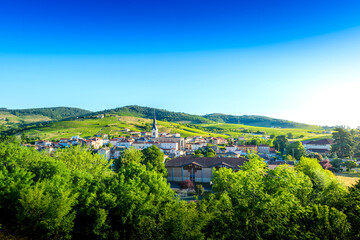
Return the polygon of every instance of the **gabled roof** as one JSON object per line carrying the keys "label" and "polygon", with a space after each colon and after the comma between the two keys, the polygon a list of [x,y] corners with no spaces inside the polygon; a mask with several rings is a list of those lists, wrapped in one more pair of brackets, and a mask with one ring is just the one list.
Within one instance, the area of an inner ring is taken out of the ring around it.
{"label": "gabled roof", "polygon": [[216,157],[212,158],[206,157],[194,157],[190,156],[188,157],[180,157],[170,160],[165,163],[165,167],[181,167],[185,166],[189,164],[197,164],[202,167],[205,168],[210,168],[217,165],[223,164],[235,169],[239,167],[237,166],[242,166],[244,163],[249,161],[248,159],[242,158],[234,158]]}
{"label": "gabled roof", "polygon": [[190,165],[195,165],[200,167],[204,167],[196,162],[190,162],[192,163],[187,163],[181,166],[182,167]]}
{"label": "gabled roof", "polygon": [[331,139],[320,139],[322,140],[317,140],[306,143],[309,145],[326,145],[331,144],[329,145],[333,144],[334,141]]}
{"label": "gabled roof", "polygon": [[224,162],[223,162],[216,164],[212,166],[209,167],[215,167],[219,165],[223,165],[227,166],[231,168],[233,168],[233,166],[231,166],[231,165]]}
{"label": "gabled roof", "polygon": [[237,147],[234,145],[229,145],[231,146],[226,146],[229,148]]}

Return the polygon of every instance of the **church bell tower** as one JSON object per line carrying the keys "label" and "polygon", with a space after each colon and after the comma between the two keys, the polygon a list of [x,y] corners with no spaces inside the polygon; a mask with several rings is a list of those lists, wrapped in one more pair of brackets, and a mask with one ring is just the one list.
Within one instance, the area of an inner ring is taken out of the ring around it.
{"label": "church bell tower", "polygon": [[158,129],[156,123],[155,108],[154,110],[154,118],[152,128],[152,136],[150,137],[154,138],[158,138]]}

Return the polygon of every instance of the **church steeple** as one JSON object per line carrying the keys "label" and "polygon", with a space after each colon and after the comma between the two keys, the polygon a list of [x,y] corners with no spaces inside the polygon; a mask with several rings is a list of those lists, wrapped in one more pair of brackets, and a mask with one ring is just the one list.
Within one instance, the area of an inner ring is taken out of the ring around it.
{"label": "church steeple", "polygon": [[157,138],[158,136],[158,130],[156,122],[155,108],[154,110],[154,117],[152,129],[152,138]]}

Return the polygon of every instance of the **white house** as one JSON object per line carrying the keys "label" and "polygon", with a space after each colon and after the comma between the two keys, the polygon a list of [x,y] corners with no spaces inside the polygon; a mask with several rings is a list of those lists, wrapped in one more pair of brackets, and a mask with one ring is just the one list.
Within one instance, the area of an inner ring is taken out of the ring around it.
{"label": "white house", "polygon": [[237,146],[233,145],[231,145],[226,147],[225,147],[227,152],[236,152],[237,150]]}
{"label": "white house", "polygon": [[103,148],[96,150],[97,154],[102,155],[100,156],[104,156],[105,159],[108,160],[111,158],[111,154],[110,149],[106,149]]}
{"label": "white house", "polygon": [[327,152],[331,150],[331,145],[332,145],[334,141],[331,139],[324,139],[320,140],[317,140],[308,142],[304,142],[303,144],[304,148],[308,151],[319,152]]}
{"label": "white house", "polygon": [[117,141],[116,145],[113,145],[119,147],[124,146],[122,147],[130,148],[134,142],[131,140],[119,140],[121,141]]}
{"label": "white house", "polygon": [[120,157],[122,152],[124,151],[125,147],[116,147],[112,149],[112,157],[115,158],[115,159]]}
{"label": "white house", "polygon": [[270,149],[269,145],[263,144],[262,144],[258,146],[258,153],[262,153],[266,154],[270,153]]}
{"label": "white house", "polygon": [[193,151],[197,150],[203,147],[205,145],[201,143],[190,143],[189,146],[190,144],[190,149]]}
{"label": "white house", "polygon": [[160,142],[160,149],[167,150],[168,150],[172,149],[177,150],[179,149],[178,144],[177,142]]}
{"label": "white house", "polygon": [[153,143],[155,142],[134,142],[132,145],[132,147],[136,148],[134,149],[142,150],[146,148],[150,147],[155,144]]}

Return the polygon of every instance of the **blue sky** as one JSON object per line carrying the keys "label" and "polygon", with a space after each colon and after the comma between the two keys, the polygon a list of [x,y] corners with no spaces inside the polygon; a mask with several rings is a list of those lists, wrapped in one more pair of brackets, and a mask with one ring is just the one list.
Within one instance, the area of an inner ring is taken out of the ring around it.
{"label": "blue sky", "polygon": [[203,114],[217,112],[240,115],[247,114],[265,115],[318,125],[348,125],[355,127],[360,125],[357,108],[360,80],[360,1],[175,1],[98,1],[15,1],[0,2],[0,107],[19,108],[62,106],[80,107],[91,110],[99,110],[134,104],[196,114]]}

